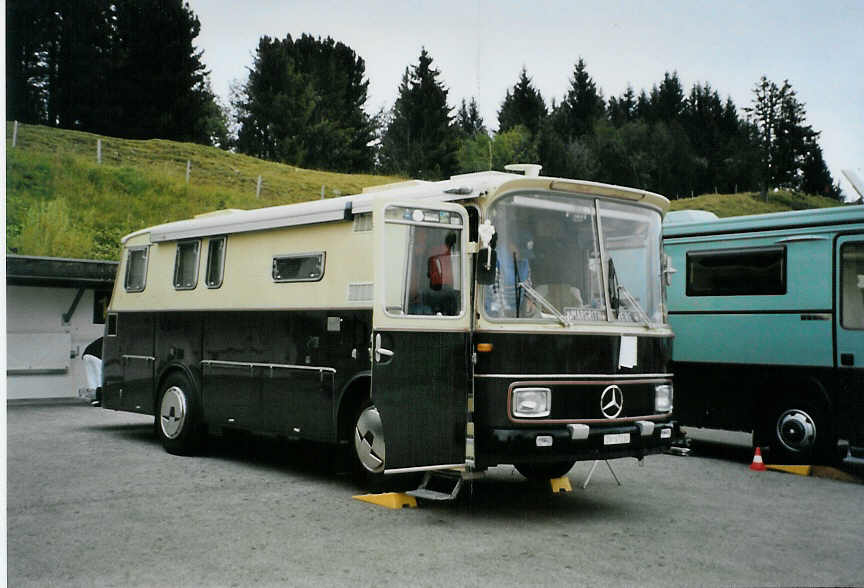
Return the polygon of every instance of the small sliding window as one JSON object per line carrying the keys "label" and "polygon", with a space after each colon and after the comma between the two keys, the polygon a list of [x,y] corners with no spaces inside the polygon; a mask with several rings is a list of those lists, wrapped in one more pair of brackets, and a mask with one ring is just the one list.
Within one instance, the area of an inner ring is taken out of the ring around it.
{"label": "small sliding window", "polygon": [[224,274],[224,267],[227,237],[217,237],[210,239],[208,247],[206,275],[205,276],[205,284],[207,288],[218,288],[222,285]]}
{"label": "small sliding window", "polygon": [[200,246],[200,240],[193,240],[178,242],[175,260],[175,267],[173,284],[176,290],[190,290],[195,288],[197,284],[198,268],[198,262]]}
{"label": "small sliding window", "polygon": [[273,256],[272,277],[275,282],[293,282],[316,281],[321,280],[324,274],[325,258],[325,252],[308,253]]}

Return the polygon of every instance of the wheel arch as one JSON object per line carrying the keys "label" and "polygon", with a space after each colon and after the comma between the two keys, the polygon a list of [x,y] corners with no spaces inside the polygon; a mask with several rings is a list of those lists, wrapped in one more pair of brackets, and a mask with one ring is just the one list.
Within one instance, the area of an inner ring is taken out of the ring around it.
{"label": "wheel arch", "polygon": [[339,396],[336,425],[337,427],[337,441],[341,442],[350,440],[350,425],[355,413],[364,399],[371,396],[371,371],[366,371],[358,373],[354,376],[343,386]]}
{"label": "wheel arch", "polygon": [[160,396],[165,382],[171,375],[179,374],[185,377],[191,384],[194,392],[201,392],[200,377],[186,365],[178,362],[173,362],[164,366],[156,380],[156,386],[154,387],[153,398],[154,413],[158,413]]}

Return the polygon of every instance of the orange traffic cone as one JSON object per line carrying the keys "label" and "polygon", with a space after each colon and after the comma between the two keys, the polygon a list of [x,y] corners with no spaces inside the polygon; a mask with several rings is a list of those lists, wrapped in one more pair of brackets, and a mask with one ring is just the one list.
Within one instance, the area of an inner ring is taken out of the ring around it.
{"label": "orange traffic cone", "polygon": [[756,471],[766,471],[766,467],[763,461],[760,447],[756,447],[752,463],[749,469]]}

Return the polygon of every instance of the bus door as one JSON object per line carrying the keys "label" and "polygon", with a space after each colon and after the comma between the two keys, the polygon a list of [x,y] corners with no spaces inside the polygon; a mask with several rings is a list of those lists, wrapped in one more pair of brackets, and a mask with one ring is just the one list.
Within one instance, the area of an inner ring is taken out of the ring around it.
{"label": "bus door", "polygon": [[374,231],[375,298],[372,339],[372,401],[378,411],[383,426],[385,449],[384,469],[388,473],[409,469],[440,469],[464,465],[466,460],[467,401],[470,388],[470,282],[466,256],[468,217],[464,207],[448,203],[399,203],[380,199],[376,202],[373,219]]}
{"label": "bus door", "polygon": [[836,365],[843,380],[843,385],[850,395],[849,400],[853,434],[858,439],[850,439],[853,445],[864,446],[864,235],[851,235],[838,238],[836,242],[836,267],[839,271],[834,281],[837,285],[836,302],[837,309],[835,329],[836,337]]}
{"label": "bus door", "polygon": [[154,322],[153,315],[148,313],[124,313],[119,316],[118,334],[120,342],[120,350],[123,369],[123,385],[119,400],[119,406],[121,410],[154,414],[153,398],[154,376],[156,359],[154,355]]}

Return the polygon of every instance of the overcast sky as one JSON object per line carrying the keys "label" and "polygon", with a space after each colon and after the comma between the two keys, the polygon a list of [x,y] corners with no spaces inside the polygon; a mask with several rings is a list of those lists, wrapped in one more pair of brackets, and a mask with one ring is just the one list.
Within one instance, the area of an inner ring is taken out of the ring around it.
{"label": "overcast sky", "polygon": [[429,51],[449,92],[450,105],[455,107],[462,98],[476,97],[488,127],[497,127],[497,112],[506,90],[514,84],[523,65],[546,100],[561,99],[568,86],[574,63],[581,56],[606,98],[621,94],[630,83],[637,92],[660,82],[665,71],[677,70],[686,91],[696,82],[709,82],[724,97],[731,96],[739,109],[750,103],[753,87],[762,74],[779,83],[788,78],[807,109],[809,123],[822,133],[821,142],[830,171],[848,195],[855,194],[840,171],[851,168],[864,178],[864,3],[857,0],[810,1],[782,0],[701,2],[696,0],[515,2],[486,0],[384,2],[371,0],[298,2],[287,0],[255,0],[243,5],[231,0],[188,0],[201,22],[201,33],[196,42],[211,73],[214,91],[227,101],[231,81],[245,82],[259,36],[329,36],[350,46],[365,60],[369,86],[368,111],[392,107],[404,67],[416,63],[422,45]]}

